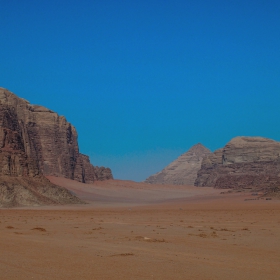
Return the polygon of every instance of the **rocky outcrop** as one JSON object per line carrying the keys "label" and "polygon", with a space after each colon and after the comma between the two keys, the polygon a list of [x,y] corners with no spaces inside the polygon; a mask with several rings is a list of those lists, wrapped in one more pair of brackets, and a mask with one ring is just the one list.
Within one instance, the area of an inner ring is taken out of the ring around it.
{"label": "rocky outcrop", "polygon": [[201,168],[198,172],[197,178],[195,182],[195,186],[212,186],[218,188],[223,188],[244,189],[248,188],[256,190],[258,189],[267,190],[277,189],[280,185],[280,143],[270,139],[258,137],[236,137],[229,142],[226,146],[205,157],[202,162]]}
{"label": "rocky outcrop", "polygon": [[80,199],[66,189],[53,184],[43,175],[52,175],[77,180],[81,182],[92,182],[96,180],[104,180],[112,178],[111,170],[103,167],[95,167],[91,165],[88,157],[79,153],[76,130],[63,116],[59,116],[54,112],[41,106],[31,105],[25,100],[0,87],[0,207],[29,206],[51,204],[60,204],[83,203]]}
{"label": "rocky outcrop", "polygon": [[89,158],[87,155],[79,154],[76,164],[74,175],[74,179],[81,182],[88,182],[101,181],[106,180],[113,179],[112,173],[110,168],[100,167],[93,166],[90,162]]}
{"label": "rocky outcrop", "polygon": [[32,206],[49,205],[77,204],[81,204],[85,203],[82,201],[65,188],[58,186],[53,184],[43,176],[39,175],[34,177],[20,177],[8,176],[0,175],[0,207]]}
{"label": "rocky outcrop", "polygon": [[[88,183],[98,180],[102,180],[113,179],[110,168],[99,167],[95,167],[90,164],[88,157],[79,153],[79,149],[77,141],[77,133],[75,127],[70,124],[65,118],[50,110],[41,106],[32,105],[27,101],[0,87],[0,106],[2,118],[2,125],[0,128],[0,146],[2,153],[7,150],[13,150],[13,158],[7,157],[3,163],[2,172],[9,173],[16,175],[31,174],[35,175],[39,173],[67,178]],[[25,161],[22,159],[26,157]]]}
{"label": "rocky outcrop", "polygon": [[195,179],[196,179],[198,170],[201,168],[201,164],[203,157],[211,153],[210,150],[205,147],[200,143],[192,147],[192,148],[187,152],[174,161],[161,171],[151,176],[145,180],[146,183],[157,184],[165,184],[186,185],[194,185]]}

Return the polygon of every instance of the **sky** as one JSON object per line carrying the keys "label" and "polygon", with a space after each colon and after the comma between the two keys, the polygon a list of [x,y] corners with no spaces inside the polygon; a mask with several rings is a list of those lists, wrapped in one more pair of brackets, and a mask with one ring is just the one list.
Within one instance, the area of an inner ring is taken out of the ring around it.
{"label": "sky", "polygon": [[93,165],[111,167],[115,179],[141,181],[159,171],[198,142],[213,151],[224,146],[232,138],[238,136],[261,136],[280,141],[280,34],[280,1],[216,0],[178,1],[156,0],[101,0],[36,1],[0,0],[1,21],[0,30],[0,87],[4,87],[33,104],[42,105],[66,117],[77,129],[80,152],[89,155]]}

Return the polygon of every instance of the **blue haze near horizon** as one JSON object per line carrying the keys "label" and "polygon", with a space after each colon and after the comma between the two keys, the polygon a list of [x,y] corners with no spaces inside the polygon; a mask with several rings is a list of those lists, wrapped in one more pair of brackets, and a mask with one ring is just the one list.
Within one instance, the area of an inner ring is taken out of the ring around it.
{"label": "blue haze near horizon", "polygon": [[111,167],[115,178],[140,181],[159,171],[195,144],[199,142],[212,150],[222,147],[234,136],[262,136],[280,141],[279,121],[280,117],[280,1],[205,1],[161,1],[155,0],[131,1],[73,1],[30,1],[0,1],[1,17],[0,86],[8,89],[33,104],[40,104],[62,114],[76,127],[79,137],[80,152],[90,155],[92,164]]}

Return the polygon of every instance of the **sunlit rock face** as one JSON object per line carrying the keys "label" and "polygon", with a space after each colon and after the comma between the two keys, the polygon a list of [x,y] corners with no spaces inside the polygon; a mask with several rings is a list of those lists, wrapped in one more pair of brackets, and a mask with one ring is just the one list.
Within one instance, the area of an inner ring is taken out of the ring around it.
{"label": "sunlit rock face", "polygon": [[199,143],[194,146],[187,152],[182,155],[174,161],[161,171],[151,176],[145,180],[146,183],[157,184],[165,184],[186,185],[194,185],[195,179],[196,179],[198,170],[201,168],[201,164],[203,157],[211,153],[210,150],[205,147]]}
{"label": "sunlit rock face", "polygon": [[[25,100],[4,89],[0,88],[0,105],[1,113],[0,142],[2,153],[6,154],[13,154],[11,161],[7,155],[4,163],[3,172],[16,175],[29,173],[36,174],[39,172],[45,175],[51,175],[63,177],[76,180],[82,182],[92,182],[96,180],[101,180],[112,179],[112,174],[110,168],[99,167],[95,167],[91,165],[88,157],[79,153],[76,129],[65,118],[50,110],[41,106],[31,105]],[[23,162],[26,156],[27,168]],[[5,162],[12,163],[8,166]]]}
{"label": "sunlit rock face", "polygon": [[242,188],[265,189],[273,189],[280,185],[280,142],[265,138],[259,137],[236,137],[226,144],[226,146],[205,157],[202,162],[201,168],[198,172],[197,178],[195,181],[195,186],[212,186],[218,188],[233,188],[238,189]]}
{"label": "sunlit rock face", "polygon": [[99,167],[95,167],[91,165],[88,157],[79,153],[76,130],[63,116],[59,116],[54,112],[41,106],[34,105],[30,105],[28,101],[18,97],[6,89],[0,88],[0,207],[7,207],[27,205],[63,204],[83,202],[65,189],[51,183],[43,175],[51,175],[63,177],[83,182],[92,182],[96,180],[104,180],[113,178],[110,168]]}

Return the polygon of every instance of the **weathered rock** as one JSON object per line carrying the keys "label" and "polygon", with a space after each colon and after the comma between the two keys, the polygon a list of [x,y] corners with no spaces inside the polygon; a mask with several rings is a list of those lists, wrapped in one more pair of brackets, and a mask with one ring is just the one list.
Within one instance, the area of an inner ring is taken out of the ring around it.
{"label": "weathered rock", "polygon": [[27,176],[20,177],[8,176],[0,175],[0,207],[32,206],[47,205],[79,204],[85,203],[82,201],[65,188],[53,184],[47,179],[41,175],[33,177],[25,177]]}
{"label": "weathered rock", "polygon": [[[90,163],[88,157],[79,153],[76,130],[65,118],[50,110],[41,106],[34,105],[30,105],[28,101],[18,97],[7,90],[0,88],[0,106],[4,117],[2,127],[0,127],[0,143],[2,152],[7,149],[12,149],[18,151],[12,160],[16,166],[10,172],[25,172],[26,175],[29,172],[41,173],[45,175],[51,175],[63,177],[89,183],[98,180],[113,179],[110,168],[98,167],[93,167]],[[33,164],[35,168],[26,168],[19,164],[24,156],[27,158],[28,166]],[[9,156],[5,161],[10,161]],[[6,141],[9,145],[7,147]]]}
{"label": "weathered rock", "polygon": [[89,158],[87,155],[79,154],[76,164],[74,176],[74,179],[81,182],[88,182],[101,181],[106,180],[113,179],[112,175],[111,170],[110,168],[101,167],[93,166],[90,162]]}
{"label": "weathered rock", "polygon": [[25,150],[24,140],[22,136],[23,135],[22,126],[20,122],[14,109],[9,106],[4,104],[0,104],[0,175],[17,176],[26,176],[33,177],[39,175],[40,173],[36,159],[28,156]]}
{"label": "weathered rock", "polygon": [[31,105],[25,100],[0,87],[0,207],[29,206],[51,204],[61,204],[84,203],[66,189],[53,184],[43,175],[52,175],[64,177],[84,182],[92,182],[96,180],[104,180],[112,178],[111,170],[103,167],[95,167],[90,164],[88,157],[79,153],[76,129],[63,117],[58,115],[52,111],[41,106]]}
{"label": "weathered rock", "polygon": [[250,188],[255,189],[271,190],[280,186],[280,143],[266,138],[256,137],[236,137],[229,142],[224,148],[218,150],[213,153],[206,156],[202,162],[201,168],[198,172],[197,178],[195,182],[195,186],[212,186],[218,188],[226,188],[243,189]]}
{"label": "weathered rock", "polygon": [[28,157],[25,148],[23,137],[23,129],[21,124],[14,109],[9,106],[4,104],[0,104],[0,207],[9,207],[26,205],[31,206],[48,204],[81,203],[83,202],[73,195],[67,190],[51,183],[42,175],[38,167],[38,164],[34,158]]}
{"label": "weathered rock", "polygon": [[210,154],[210,150],[205,147],[199,143],[194,146],[187,152],[174,161],[161,171],[151,176],[145,180],[146,183],[157,184],[165,184],[186,185],[194,185],[195,179],[196,179],[198,170],[200,169],[202,160],[204,156]]}

